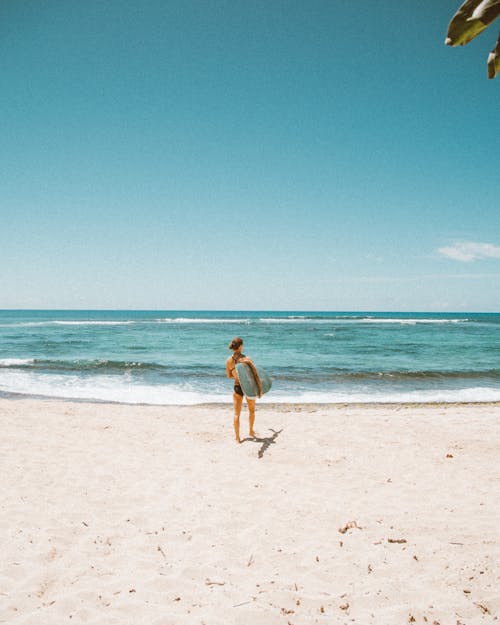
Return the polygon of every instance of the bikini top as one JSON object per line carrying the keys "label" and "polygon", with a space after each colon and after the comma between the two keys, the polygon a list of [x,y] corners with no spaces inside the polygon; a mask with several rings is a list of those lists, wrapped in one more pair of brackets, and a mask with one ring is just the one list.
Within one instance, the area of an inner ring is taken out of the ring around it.
{"label": "bikini top", "polygon": [[236,356],[234,353],[231,357],[235,365],[235,366],[230,369],[231,373],[236,367],[236,363],[237,365],[240,359],[245,357],[245,355],[241,353]]}

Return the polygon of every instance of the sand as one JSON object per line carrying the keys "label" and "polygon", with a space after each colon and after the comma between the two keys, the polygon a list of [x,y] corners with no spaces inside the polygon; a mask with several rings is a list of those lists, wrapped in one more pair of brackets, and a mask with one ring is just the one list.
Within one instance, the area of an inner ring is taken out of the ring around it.
{"label": "sand", "polygon": [[0,401],[0,482],[2,495],[0,521],[0,623],[42,625],[91,623],[98,625],[295,625],[319,623],[467,625],[496,622],[500,614],[500,461],[500,405],[258,406],[256,429],[262,440],[233,441],[231,406],[157,407],[4,399]]}

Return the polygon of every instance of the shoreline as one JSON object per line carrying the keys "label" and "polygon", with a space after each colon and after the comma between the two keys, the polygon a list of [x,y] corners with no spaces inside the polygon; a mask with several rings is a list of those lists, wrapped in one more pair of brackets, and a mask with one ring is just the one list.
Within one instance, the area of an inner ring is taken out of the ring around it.
{"label": "shoreline", "polygon": [[246,409],[241,414],[242,445],[235,444],[230,404],[195,406],[148,406],[27,399],[23,401],[0,399],[0,485],[3,495],[0,523],[0,622],[33,625],[43,622],[103,625],[219,625],[222,621],[238,625],[308,625],[315,623],[370,625],[489,623],[500,614],[497,563],[500,559],[498,484],[500,480],[500,404],[379,405],[259,405],[256,418],[257,439],[248,439]]}
{"label": "shoreline", "polygon": [[[257,407],[271,409],[279,409],[283,407],[292,408],[298,406],[312,409],[316,407],[327,408],[343,408],[354,407],[358,408],[375,406],[391,408],[397,406],[403,407],[448,406],[452,407],[463,406],[487,406],[500,407],[500,401],[457,401],[453,402],[441,401],[395,402],[379,401],[361,402],[271,402],[260,403],[257,397]],[[209,402],[193,404],[166,404],[134,403],[95,399],[58,397],[39,395],[29,395],[21,393],[5,392],[0,391],[0,401],[31,401],[67,403],[98,405],[123,406],[151,408],[211,408],[232,407],[232,399],[225,402]],[[244,399],[244,406],[247,404]]]}

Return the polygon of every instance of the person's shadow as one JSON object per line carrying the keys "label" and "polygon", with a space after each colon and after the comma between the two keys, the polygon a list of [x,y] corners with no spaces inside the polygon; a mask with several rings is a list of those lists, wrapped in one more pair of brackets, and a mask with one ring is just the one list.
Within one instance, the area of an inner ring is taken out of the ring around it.
{"label": "person's shadow", "polygon": [[258,457],[262,458],[264,454],[270,446],[270,445],[275,444],[277,436],[282,432],[282,430],[276,431],[271,428],[269,428],[273,433],[273,435],[269,437],[249,437],[242,439],[241,443],[248,441],[252,442],[263,443],[258,453]]}

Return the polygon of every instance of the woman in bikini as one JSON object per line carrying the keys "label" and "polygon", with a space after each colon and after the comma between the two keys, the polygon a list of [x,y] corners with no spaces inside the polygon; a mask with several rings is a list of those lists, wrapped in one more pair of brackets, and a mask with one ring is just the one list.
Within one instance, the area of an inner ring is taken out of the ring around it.
{"label": "woman in bikini", "polygon": [[[230,342],[229,349],[233,350],[233,355],[228,358],[226,362],[226,371],[227,377],[234,380],[233,398],[234,412],[234,428],[236,440],[239,444],[241,442],[239,433],[240,427],[240,416],[243,402],[244,394],[239,382],[238,374],[236,368],[236,364],[241,363],[245,363],[250,366],[260,389],[261,387],[260,381],[252,361],[242,353],[243,345],[243,338],[237,337]],[[249,412],[249,434],[251,438],[257,436],[254,430],[255,412],[255,399],[246,398]]]}

